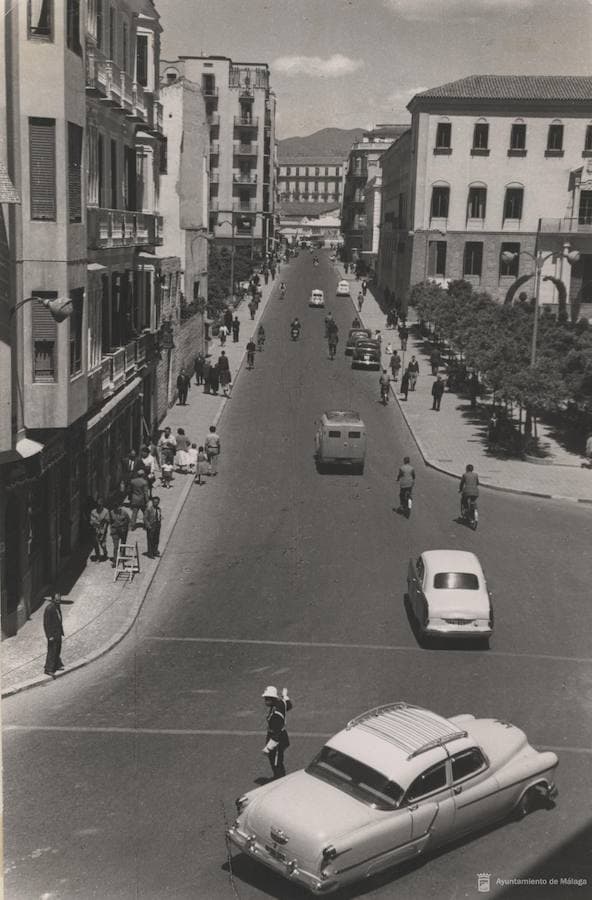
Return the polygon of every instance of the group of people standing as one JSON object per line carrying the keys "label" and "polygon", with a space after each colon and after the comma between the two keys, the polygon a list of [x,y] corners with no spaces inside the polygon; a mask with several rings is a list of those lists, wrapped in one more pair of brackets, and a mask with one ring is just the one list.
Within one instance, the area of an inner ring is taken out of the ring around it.
{"label": "group of people standing", "polygon": [[194,363],[195,386],[203,386],[203,393],[217,395],[221,388],[224,396],[230,397],[232,386],[232,378],[230,368],[230,363],[225,351],[221,350],[220,354],[216,362],[212,362],[212,357],[199,352],[195,358]]}

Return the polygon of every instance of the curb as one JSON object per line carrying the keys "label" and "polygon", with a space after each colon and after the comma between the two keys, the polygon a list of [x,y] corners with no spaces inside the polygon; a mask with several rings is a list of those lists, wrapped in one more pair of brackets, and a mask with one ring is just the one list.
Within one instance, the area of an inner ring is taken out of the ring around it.
{"label": "curb", "polygon": [[[149,577],[138,596],[135,607],[123,626],[104,644],[93,653],[77,660],[67,667],[54,678],[46,675],[42,675],[24,682],[19,683],[1,691],[1,698],[10,697],[40,685],[48,685],[82,668],[104,656],[124,639],[132,629],[139,615],[146,597],[151,587],[159,567],[160,560],[170,541],[174,528],[191,490],[194,479],[190,478],[183,487],[176,505],[168,521],[169,525],[168,532],[163,532],[163,540],[161,544],[161,556],[156,562]],[[221,396],[221,401],[211,424],[217,427],[225,411],[229,398]],[[246,349],[241,356],[240,362],[236,371],[235,383],[242,371],[246,357]],[[261,319],[273,292],[273,282],[271,289],[257,321]]]}
{"label": "curb", "polygon": [[[592,505],[592,499],[571,497],[560,495],[549,494],[485,483],[481,483],[481,487],[494,491],[519,495],[548,500],[559,500],[572,503],[588,504]],[[394,385],[391,385],[391,391],[400,411],[406,426],[422,458],[424,465],[459,481],[461,476],[437,464],[428,457],[421,444],[420,440],[413,430],[400,401]],[[356,314],[364,324],[363,314],[357,311],[354,299],[350,292],[350,298]],[[572,466],[564,466],[561,468],[572,468]],[[373,299],[377,303],[373,295]]]}

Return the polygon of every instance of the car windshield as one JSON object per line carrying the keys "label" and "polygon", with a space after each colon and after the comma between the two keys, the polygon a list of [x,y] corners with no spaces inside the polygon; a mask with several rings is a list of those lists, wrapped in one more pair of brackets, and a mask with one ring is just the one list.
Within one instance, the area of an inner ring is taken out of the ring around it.
{"label": "car windshield", "polygon": [[479,590],[479,579],[474,573],[461,573],[450,572],[446,573],[437,573],[434,578],[434,589],[450,589],[475,590]]}
{"label": "car windshield", "polygon": [[403,794],[401,787],[376,770],[326,745],[306,769],[307,773],[329,783],[365,803],[382,810],[392,810],[397,808]]}

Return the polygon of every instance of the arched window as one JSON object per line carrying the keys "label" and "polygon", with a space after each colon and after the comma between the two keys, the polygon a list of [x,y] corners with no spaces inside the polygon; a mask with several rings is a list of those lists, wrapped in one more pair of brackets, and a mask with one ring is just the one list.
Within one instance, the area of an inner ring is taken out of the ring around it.
{"label": "arched window", "polygon": [[430,218],[448,218],[449,211],[450,191],[450,186],[447,182],[439,181],[432,184],[432,191],[430,213]]}
{"label": "arched window", "polygon": [[549,125],[548,134],[546,155],[563,155],[563,145],[564,127],[560,119],[556,119]]}

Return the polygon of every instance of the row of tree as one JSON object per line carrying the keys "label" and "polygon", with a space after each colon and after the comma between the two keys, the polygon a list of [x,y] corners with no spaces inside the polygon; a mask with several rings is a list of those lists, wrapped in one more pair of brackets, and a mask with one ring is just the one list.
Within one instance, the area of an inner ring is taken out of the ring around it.
{"label": "row of tree", "polygon": [[470,283],[460,280],[451,282],[446,290],[430,281],[415,285],[410,292],[409,303],[416,308],[419,317],[435,331],[440,340],[447,342],[466,364],[477,371],[482,383],[500,399],[517,403],[530,414],[553,409],[562,409],[570,402],[587,414],[592,414],[592,329],[587,321],[569,322],[566,316],[555,317],[545,308],[539,317],[535,364],[531,366],[531,351],[534,320],[534,301],[521,294],[520,299],[512,304],[500,305],[485,293],[475,292]]}

